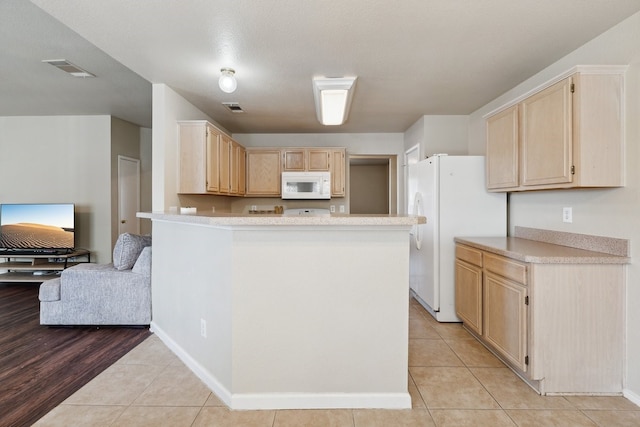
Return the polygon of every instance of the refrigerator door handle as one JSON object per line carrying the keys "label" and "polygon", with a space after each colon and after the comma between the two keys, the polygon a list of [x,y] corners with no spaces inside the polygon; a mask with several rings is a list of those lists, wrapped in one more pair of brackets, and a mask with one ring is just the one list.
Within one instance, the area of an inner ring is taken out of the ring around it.
{"label": "refrigerator door handle", "polygon": [[[417,192],[414,197],[413,214],[414,215],[418,216],[423,214],[422,199],[421,193]],[[415,229],[414,236],[414,241],[416,249],[420,250],[422,241],[421,236],[421,228],[419,224],[414,225]]]}

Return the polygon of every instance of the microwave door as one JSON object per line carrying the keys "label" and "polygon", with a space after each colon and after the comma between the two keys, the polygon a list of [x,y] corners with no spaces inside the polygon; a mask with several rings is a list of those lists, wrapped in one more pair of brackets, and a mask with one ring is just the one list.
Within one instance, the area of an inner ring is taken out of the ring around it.
{"label": "microwave door", "polygon": [[283,194],[283,198],[295,199],[314,198],[317,193],[317,183],[313,180],[305,180],[303,177],[298,179],[291,179],[287,180],[285,190]]}

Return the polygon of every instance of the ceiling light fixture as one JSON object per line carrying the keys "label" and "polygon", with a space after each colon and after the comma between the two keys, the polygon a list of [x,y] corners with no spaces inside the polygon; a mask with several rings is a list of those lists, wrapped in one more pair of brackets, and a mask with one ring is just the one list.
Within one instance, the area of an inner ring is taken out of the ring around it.
{"label": "ceiling light fixture", "polygon": [[338,78],[314,77],[313,84],[315,104],[318,121],[324,125],[341,125],[347,120],[357,77],[342,77]]}
{"label": "ceiling light fixture", "polygon": [[222,68],[221,71],[222,75],[219,79],[219,86],[222,91],[226,93],[232,93],[236,90],[237,86],[237,82],[234,76],[235,74],[235,70],[231,68]]}

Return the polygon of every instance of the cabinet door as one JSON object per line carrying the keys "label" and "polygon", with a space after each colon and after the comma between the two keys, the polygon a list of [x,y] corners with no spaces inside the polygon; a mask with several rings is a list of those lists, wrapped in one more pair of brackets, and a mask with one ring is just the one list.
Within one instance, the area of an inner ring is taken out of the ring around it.
{"label": "cabinet door", "polygon": [[206,136],[206,157],[207,161],[206,168],[206,187],[208,192],[219,192],[219,147],[220,133],[216,131],[216,129],[209,125],[207,125]]}
{"label": "cabinet door", "polygon": [[332,189],[331,193],[332,197],[345,197],[345,174],[346,170],[345,161],[345,149],[333,149],[331,152],[330,168]]}
{"label": "cabinet door", "polygon": [[275,150],[249,149],[246,153],[246,175],[247,179],[246,186],[246,196],[280,196],[281,192],[281,150]]}
{"label": "cabinet door", "polygon": [[307,171],[330,171],[330,158],[331,154],[330,150],[324,149],[307,149]]}
{"label": "cabinet door", "polygon": [[238,183],[238,195],[245,195],[246,191],[246,150],[243,146],[239,145],[236,148],[236,167]]}
{"label": "cabinet door", "polygon": [[239,174],[240,162],[241,148],[240,144],[233,140],[231,141],[230,162],[229,170],[230,182],[230,194],[235,195],[239,195],[239,182],[240,184]]}
{"label": "cabinet door", "polygon": [[527,371],[525,360],[527,353],[527,313],[525,301],[527,294],[527,288],[517,283],[487,271],[484,278],[484,337],[488,343],[494,347],[504,358],[512,363],[523,372]]}
{"label": "cabinet door", "polygon": [[306,171],[305,156],[305,149],[287,149],[283,151],[283,171]]}
{"label": "cabinet door", "polygon": [[179,134],[179,157],[178,194],[203,194],[207,192],[207,184],[206,180],[208,155],[207,150],[207,135],[205,122],[186,122],[178,124]]}
{"label": "cabinet door", "polygon": [[456,258],[455,265],[455,305],[456,313],[463,321],[467,327],[479,335],[482,335],[482,268],[470,264]]}
{"label": "cabinet door", "polygon": [[520,104],[521,154],[521,182],[523,186],[568,183],[572,182],[572,79],[569,77],[526,99]]}
{"label": "cabinet door", "polygon": [[220,151],[219,172],[219,192],[225,194],[230,193],[231,187],[230,170],[232,146],[232,140],[225,135],[221,135],[220,140]]}
{"label": "cabinet door", "polygon": [[486,183],[487,189],[505,189],[517,187],[519,183],[518,176],[518,106],[515,105],[487,119],[486,128],[487,135],[486,152]]}

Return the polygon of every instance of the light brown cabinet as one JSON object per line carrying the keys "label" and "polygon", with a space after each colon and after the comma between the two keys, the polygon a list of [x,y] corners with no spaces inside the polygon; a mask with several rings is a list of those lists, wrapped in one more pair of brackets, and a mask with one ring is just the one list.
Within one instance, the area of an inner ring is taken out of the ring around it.
{"label": "light brown cabinet", "polygon": [[331,163],[331,151],[327,149],[313,148],[307,150],[307,171],[330,171]]}
{"label": "light brown cabinet", "polygon": [[282,168],[281,161],[281,149],[246,148],[246,196],[273,197],[279,197],[281,194],[281,172]]}
{"label": "light brown cabinet", "polygon": [[527,371],[528,358],[527,353],[527,307],[528,303],[527,292],[527,269],[526,265],[493,254],[484,254],[485,270],[483,284],[483,313],[484,327],[483,336],[489,344],[499,351],[502,356],[523,372]]}
{"label": "light brown cabinet", "polygon": [[283,166],[282,171],[290,172],[323,171],[330,171],[331,156],[331,152],[329,149],[321,148],[287,148],[282,150],[282,162]]}
{"label": "light brown cabinet", "polygon": [[493,190],[518,188],[519,184],[519,167],[518,169],[519,155],[518,120],[518,104],[511,107],[487,119],[487,124],[486,167],[487,175],[486,180],[487,188]]}
{"label": "light brown cabinet", "polygon": [[346,170],[345,153],[345,148],[334,148],[329,150],[329,158],[331,178],[331,183],[332,189],[331,193],[332,197],[345,197]]}
{"label": "light brown cabinet", "polygon": [[219,167],[219,192],[223,194],[231,194],[231,163],[232,141],[227,135],[221,135],[219,149],[220,156]]}
{"label": "light brown cabinet", "polygon": [[332,190],[332,197],[345,197],[345,178],[346,174],[345,149],[340,147],[297,147],[289,148],[273,147],[271,148],[247,148],[246,160],[246,196],[256,196],[279,197],[281,193],[281,172],[302,172],[327,171],[331,172]]}
{"label": "light brown cabinet", "polygon": [[478,250],[461,245],[456,245],[455,274],[455,301],[456,313],[463,321],[466,326],[478,335],[482,335],[483,331],[482,313],[482,305],[483,299],[482,292],[483,288],[482,283],[483,278],[482,267],[482,253]]}
{"label": "light brown cabinet", "polygon": [[221,134],[217,128],[203,121],[178,122],[179,130],[179,162],[178,193],[191,194],[219,193],[219,143]]}
{"label": "light brown cabinet", "polygon": [[306,171],[306,151],[302,147],[297,149],[282,149],[282,171]]}
{"label": "light brown cabinet", "polygon": [[[457,238],[455,269],[456,314],[462,319],[464,326],[527,382],[541,393],[618,393],[622,390],[624,279],[624,266],[619,264],[590,263],[585,261],[568,263],[566,257],[560,262],[523,262],[466,244],[477,242],[485,249],[489,241],[498,241],[500,248],[508,247],[515,252],[517,247],[532,248],[538,254],[544,244],[552,254],[572,250],[565,247],[559,250],[557,245],[511,241],[503,244],[498,238],[464,238],[462,243]],[[587,257],[582,250],[575,257]],[[528,256],[518,253],[519,258]]]}
{"label": "light brown cabinet", "polygon": [[177,123],[179,128],[179,171],[178,194],[211,194],[239,196],[244,195],[245,183],[244,147],[232,139],[210,123],[203,121],[182,121]]}
{"label": "light brown cabinet", "polygon": [[492,191],[518,191],[588,187],[615,187],[624,186],[624,143],[622,118],[624,114],[624,67],[605,67],[596,69],[582,66],[575,69],[573,73],[487,117],[486,176],[487,190]]}
{"label": "light brown cabinet", "polygon": [[[234,163],[235,172],[232,176],[236,176],[236,194],[243,196],[246,194],[246,148],[239,144],[234,142],[234,156],[235,154]],[[232,180],[232,191],[234,191],[234,183]]]}

